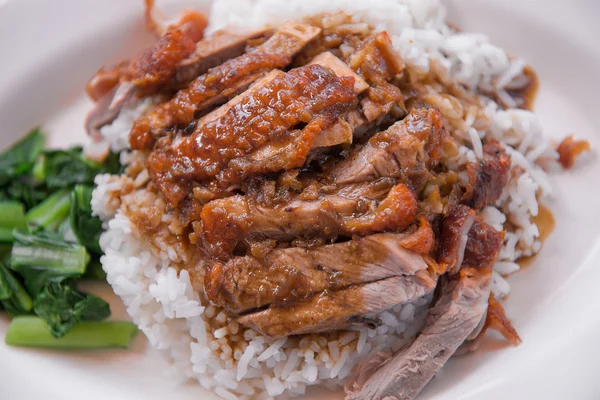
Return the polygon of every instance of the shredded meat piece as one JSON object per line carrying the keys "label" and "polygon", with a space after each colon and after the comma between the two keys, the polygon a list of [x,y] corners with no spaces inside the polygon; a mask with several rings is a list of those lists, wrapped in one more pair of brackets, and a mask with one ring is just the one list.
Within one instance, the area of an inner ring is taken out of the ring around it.
{"label": "shredded meat piece", "polygon": [[463,203],[476,210],[480,210],[491,204],[494,204],[500,197],[504,188],[508,182],[509,178],[511,163],[511,159],[502,144],[496,140],[492,139],[483,146],[484,157],[477,163],[471,163],[467,164],[468,182],[466,192],[463,197]]}
{"label": "shredded meat piece", "polygon": [[589,151],[591,147],[589,142],[586,140],[575,140],[574,136],[572,135],[564,139],[560,144],[557,149],[559,156],[559,161],[565,169],[569,169],[573,167],[577,158],[585,151]]}
{"label": "shredded meat piece", "polygon": [[[148,159],[148,167],[152,179],[171,204],[176,205],[189,194],[189,185],[191,181],[201,182],[220,177],[220,183],[232,184],[242,180],[242,175],[234,169],[227,169],[228,163],[235,159],[242,158],[271,140],[284,138],[289,134],[288,130],[301,123],[310,123],[305,129],[312,130],[311,120],[318,114],[326,115],[341,112],[356,100],[353,78],[336,76],[320,65],[310,65],[292,70],[288,73],[280,73],[232,106],[226,109],[221,117],[199,125],[191,136],[182,137],[170,147],[155,150]],[[290,164],[288,169],[296,168],[298,161],[297,154],[306,154],[316,134],[313,130],[306,138],[307,143],[301,143],[295,148],[297,152],[287,154]]]}
{"label": "shredded meat piece", "polygon": [[418,230],[413,234],[407,236],[401,240],[400,244],[406,248],[421,254],[428,254],[433,251],[435,244],[435,236],[430,224],[426,217],[422,214],[418,216],[419,226]]}
{"label": "shredded meat piece", "polygon": [[[284,67],[291,63],[292,57],[298,52],[312,39],[319,34],[320,29],[302,24],[288,23],[273,35],[270,39],[253,51],[236,58],[229,60],[194,80],[187,88],[180,91],[168,102],[162,104],[148,115],[137,120],[130,133],[130,143],[133,149],[148,149],[152,147],[156,138],[164,131],[174,126],[184,127],[193,121],[195,115],[215,97],[238,85],[242,81],[248,84],[260,77],[270,70]],[[235,90],[230,94],[236,94]]]}

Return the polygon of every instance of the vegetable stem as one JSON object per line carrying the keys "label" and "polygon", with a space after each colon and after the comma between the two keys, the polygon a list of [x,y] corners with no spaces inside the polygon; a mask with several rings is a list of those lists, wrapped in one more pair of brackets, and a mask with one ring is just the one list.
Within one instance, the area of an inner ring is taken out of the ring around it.
{"label": "vegetable stem", "polygon": [[26,229],[27,225],[27,219],[26,219],[23,205],[19,202],[13,201],[4,201],[0,203],[0,243],[11,243],[14,241],[12,233],[14,228],[22,229]]}
{"label": "vegetable stem", "polygon": [[45,200],[27,213],[27,218],[30,224],[34,226],[40,226],[52,230],[56,230],[68,215],[70,207],[70,192],[67,190],[59,190],[51,195]]}
{"label": "vegetable stem", "polygon": [[[19,311],[26,312],[30,312],[33,307],[33,302],[31,298],[21,283],[4,265],[0,263],[0,273],[3,277],[9,288],[10,288],[11,296],[9,296],[10,300],[14,300],[13,304]],[[8,301],[9,299],[5,299]]]}
{"label": "vegetable stem", "polygon": [[14,346],[37,347],[59,349],[94,349],[117,348],[128,348],[137,331],[137,327],[133,323],[122,321],[84,322],[77,325],[62,338],[56,338],[52,336],[45,321],[37,317],[31,316],[14,317],[9,326],[5,338],[6,344]]}

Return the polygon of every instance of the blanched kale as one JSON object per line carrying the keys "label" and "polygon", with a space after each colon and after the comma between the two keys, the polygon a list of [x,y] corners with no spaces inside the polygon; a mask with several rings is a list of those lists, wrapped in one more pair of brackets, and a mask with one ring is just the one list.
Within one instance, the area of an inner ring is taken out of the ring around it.
{"label": "blanched kale", "polygon": [[16,143],[9,149],[0,155],[0,188],[8,184],[13,180],[31,171],[36,161],[44,146],[44,137],[38,129],[34,129],[20,141]]}
{"label": "blanched kale", "polygon": [[50,282],[46,286],[35,299],[33,307],[35,313],[47,322],[49,328],[53,336],[59,338],[63,336],[77,324],[81,322],[94,321],[102,321],[110,315],[110,307],[105,301],[95,296],[82,293],[75,289],[73,282],[69,280],[64,280],[60,282]]}
{"label": "blanched kale", "polygon": [[69,219],[71,229],[79,244],[85,247],[91,252],[98,254],[102,254],[99,244],[99,238],[102,231],[102,223],[98,217],[92,216],[92,210],[91,203],[93,187],[86,185],[76,185],[71,194]]}

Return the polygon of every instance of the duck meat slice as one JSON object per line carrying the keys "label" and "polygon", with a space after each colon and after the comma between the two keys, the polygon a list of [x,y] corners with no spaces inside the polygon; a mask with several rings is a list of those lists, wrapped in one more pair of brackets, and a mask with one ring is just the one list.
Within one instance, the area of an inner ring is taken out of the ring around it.
{"label": "duck meat slice", "polygon": [[[263,259],[250,256],[236,257],[223,264],[217,263],[210,267],[204,279],[205,291],[212,302],[224,308],[231,314],[239,314],[269,305],[278,306],[306,298],[316,293],[326,290],[338,290],[353,285],[372,282],[396,276],[413,275],[428,268],[427,256],[405,247],[413,245],[415,241],[428,241],[422,238],[434,236],[431,228],[427,223],[413,233],[405,234],[382,233],[354,239],[350,241],[307,249],[298,247],[272,250]],[[423,250],[422,245],[416,250]]]}
{"label": "duck meat slice", "polygon": [[[98,141],[100,128],[114,121],[126,103],[120,99],[131,99],[141,94],[147,95],[165,88],[171,90],[183,88],[198,76],[229,59],[243,54],[248,41],[268,34],[270,31],[260,30],[245,34],[237,34],[226,32],[217,32],[210,37],[196,43],[195,51],[187,57],[182,59],[174,71],[170,69],[164,71],[159,75],[154,73],[153,89],[139,80],[132,82],[134,76],[153,72],[146,69],[137,68],[138,72],[132,74],[131,70],[135,64],[144,64],[140,61],[132,63],[125,61],[112,67],[103,67],[91,78],[86,87],[87,94],[97,103],[88,116],[86,124],[87,132]],[[140,59],[145,60],[152,59],[157,61],[161,57],[169,56],[167,52],[159,52],[158,47],[162,43],[159,39],[156,50],[147,51]],[[246,88],[252,82],[247,79],[238,83],[230,94],[235,94]],[[169,61],[173,61],[177,58],[183,58],[187,52],[177,56],[170,54]],[[149,64],[154,65],[162,64],[161,60]],[[221,97],[214,102],[222,101]]]}
{"label": "duck meat slice", "polygon": [[369,363],[369,369],[363,372],[359,368],[346,386],[346,400],[405,400],[414,399],[435,374],[455,352],[473,333],[479,325],[487,309],[490,292],[490,285],[493,267],[502,245],[504,234],[497,231],[479,217],[475,217],[464,252],[463,268],[445,282],[440,297],[429,313],[426,326],[412,344],[387,360],[373,373],[374,367]]}
{"label": "duck meat slice", "polygon": [[468,206],[477,210],[481,210],[487,206],[495,203],[500,197],[505,187],[508,182],[511,164],[511,158],[504,147],[499,141],[492,139],[483,146],[483,158],[475,163],[469,163],[467,166],[468,182],[466,192],[463,197],[462,202]]}
{"label": "duck meat slice", "polygon": [[291,22],[284,25],[277,31],[264,43],[251,52],[229,60],[210,70],[205,74],[192,81],[188,87],[179,91],[170,101],[162,104],[152,112],[136,121],[130,133],[130,144],[133,149],[151,149],[157,137],[175,126],[184,127],[190,123],[207,107],[214,104],[214,98],[221,96],[229,91],[232,98],[238,91],[240,82],[250,83],[249,81],[256,80],[271,70],[285,67],[291,63],[293,56],[299,52],[306,44],[319,35],[320,29],[309,25]]}
{"label": "duck meat slice", "polygon": [[369,283],[353,286],[336,291],[323,291],[303,301],[281,307],[271,306],[264,310],[244,315],[238,318],[238,322],[259,332],[264,335],[273,338],[302,334],[333,331],[347,328],[353,325],[376,324],[376,315],[397,305],[408,303],[431,293],[436,285],[436,279],[425,271],[419,271],[416,275],[406,276],[396,276]]}
{"label": "duck meat slice", "polygon": [[189,194],[191,181],[231,185],[241,182],[242,176],[234,169],[226,168],[232,160],[243,158],[273,140],[282,140],[294,130],[295,126],[305,124],[303,139],[288,155],[291,170],[299,159],[306,156],[319,132],[318,125],[328,118],[342,112],[356,101],[353,78],[336,76],[329,70],[317,64],[294,69],[287,73],[274,71],[260,83],[241,95],[238,103],[225,105],[220,117],[198,125],[191,135],[178,137],[171,145],[157,149],[149,155],[148,166],[150,174],[154,182],[167,199],[170,205],[175,206]]}
{"label": "duck meat slice", "polygon": [[333,176],[336,183],[341,184],[366,181],[381,177],[406,178],[416,190],[432,177],[429,170],[435,166],[440,156],[439,141],[442,133],[441,120],[441,114],[433,108],[426,109],[413,109],[407,117],[397,122],[386,130],[376,134],[363,146],[353,151],[350,156],[336,165],[333,170]]}
{"label": "duck meat slice", "polygon": [[413,192],[403,184],[394,185],[394,181],[385,178],[374,182],[347,186],[332,193],[319,195],[315,200],[306,200],[296,197],[279,204],[263,204],[253,201],[251,197],[238,195],[212,201],[205,205],[201,213],[202,231],[196,233],[202,238],[203,244],[208,253],[216,257],[224,256],[234,249],[243,238],[270,239],[285,241],[300,237],[319,237],[329,239],[334,239],[341,235],[347,236],[362,235],[390,230],[403,230],[414,221],[417,210],[417,203]]}

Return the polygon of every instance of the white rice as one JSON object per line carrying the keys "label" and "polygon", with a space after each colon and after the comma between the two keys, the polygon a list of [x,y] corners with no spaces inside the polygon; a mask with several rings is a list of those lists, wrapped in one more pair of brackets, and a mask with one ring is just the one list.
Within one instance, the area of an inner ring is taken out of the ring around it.
{"label": "white rice", "polygon": [[[97,177],[92,203],[93,211],[104,221],[107,231],[101,236],[101,246],[105,254],[101,259],[108,281],[123,300],[131,317],[146,335],[152,346],[163,351],[181,376],[195,380],[224,399],[267,399],[273,397],[303,395],[307,386],[323,384],[332,389],[340,387],[355,365],[381,351],[397,351],[418,332],[424,321],[431,296],[380,314],[382,325],[375,329],[364,328],[342,333],[270,340],[227,319],[226,315],[193,291],[187,271],[176,272],[175,264],[186,260],[186,255],[162,242],[149,243],[125,215],[119,196],[123,193],[141,197],[135,201],[152,203],[155,199],[135,190],[147,183],[148,175],[132,179],[123,177],[103,175]],[[444,81],[456,80],[471,88],[495,85],[500,91],[522,72],[524,64],[520,59],[511,60],[503,50],[491,44],[485,35],[455,32],[445,24],[445,10],[437,0],[379,0],[367,2],[347,0],[295,0],[283,2],[276,0],[246,0],[236,2],[235,8],[226,0],[215,0],[211,14],[209,31],[228,26],[237,29],[252,29],[324,11],[345,10],[354,14],[356,19],[370,23],[378,30],[386,30],[409,66],[425,73],[434,72]],[[517,258],[540,251],[539,232],[532,219],[539,211],[538,196],[551,194],[550,183],[538,160],[557,160],[557,154],[544,141],[539,123],[531,112],[515,109],[502,110],[492,101],[486,101],[484,116],[471,109],[455,121],[458,132],[471,146],[460,149],[452,167],[458,170],[483,155],[481,139],[488,135],[507,144],[515,168],[520,168],[495,206],[484,209],[480,214],[497,230],[508,229],[493,278],[492,289],[499,298],[509,293],[509,285],[502,276],[518,271]],[[134,120],[152,106],[150,100],[124,112],[111,124],[101,130],[114,152],[126,149],[128,133]],[[130,163],[132,155],[124,151],[121,160]]]}

